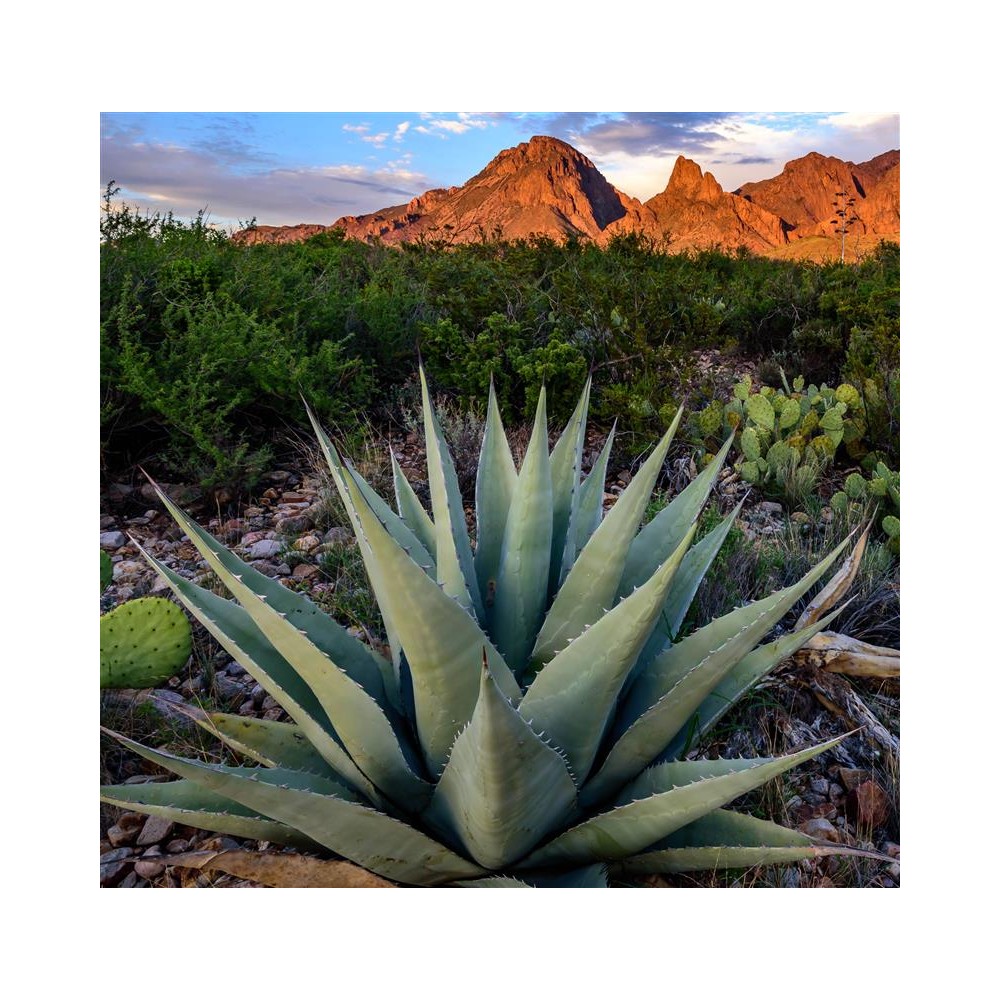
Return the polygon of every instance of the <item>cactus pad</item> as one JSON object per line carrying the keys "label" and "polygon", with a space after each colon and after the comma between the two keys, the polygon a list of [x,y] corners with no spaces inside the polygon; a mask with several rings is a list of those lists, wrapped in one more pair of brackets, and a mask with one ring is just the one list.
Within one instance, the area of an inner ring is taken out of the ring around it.
{"label": "cactus pad", "polygon": [[761,453],[760,440],[756,432],[753,428],[745,428],[741,436],[740,441],[741,449],[745,457],[750,461],[754,461],[760,457]]}
{"label": "cactus pad", "polygon": [[748,417],[756,424],[770,432],[774,429],[775,415],[772,405],[764,396],[757,394],[749,398],[746,405]]}
{"label": "cactus pad", "polygon": [[181,608],[164,598],[149,597],[127,602],[100,618],[101,687],[116,687],[135,688],[152,686],[173,676],[184,664],[191,653],[191,628],[188,620]]}
{"label": "cactus pad", "polygon": [[785,399],[781,404],[779,423],[780,430],[787,430],[795,427],[799,420],[801,415],[799,403],[792,399]]}
{"label": "cactus pad", "polygon": [[845,479],[844,489],[847,495],[853,500],[860,500],[864,495],[866,486],[864,478],[859,473],[852,473]]}

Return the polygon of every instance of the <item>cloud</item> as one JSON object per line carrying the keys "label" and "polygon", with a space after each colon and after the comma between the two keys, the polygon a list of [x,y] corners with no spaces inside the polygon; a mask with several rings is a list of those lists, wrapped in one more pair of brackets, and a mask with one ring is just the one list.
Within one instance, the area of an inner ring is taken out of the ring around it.
{"label": "cloud", "polygon": [[394,141],[399,142],[401,141],[410,127],[410,121],[405,121],[398,124],[393,135]]}
{"label": "cloud", "polygon": [[343,130],[352,133],[364,133],[369,131],[370,126],[366,124],[344,124],[342,127]]}
{"label": "cloud", "polygon": [[113,178],[122,187],[122,199],[156,211],[172,210],[180,219],[192,218],[199,210],[207,208],[214,223],[231,226],[255,216],[264,225],[287,225],[305,222],[329,224],[344,215],[364,213],[385,205],[402,203],[434,185],[428,178],[398,162],[395,168],[373,168],[349,164],[310,168],[274,168],[251,171],[234,169],[232,164],[205,149],[140,141],[135,132],[109,129],[101,140],[101,187]]}
{"label": "cloud", "polygon": [[435,135],[445,139],[449,135],[460,135],[472,129],[483,129],[498,123],[500,116],[489,115],[485,116],[466,112],[459,112],[455,118],[432,117],[424,114],[419,115],[426,124],[415,126],[415,131],[422,134]]}
{"label": "cloud", "polygon": [[384,145],[389,136],[389,132],[383,132],[378,134],[361,136],[361,141],[372,144],[380,148]]}

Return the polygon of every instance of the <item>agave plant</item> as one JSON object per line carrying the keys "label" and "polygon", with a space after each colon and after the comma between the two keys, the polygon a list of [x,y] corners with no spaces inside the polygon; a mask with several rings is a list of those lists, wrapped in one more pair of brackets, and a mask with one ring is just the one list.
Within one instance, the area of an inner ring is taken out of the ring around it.
{"label": "agave plant", "polygon": [[581,471],[590,382],[558,442],[549,450],[544,388],[539,397],[532,435],[520,471],[515,466],[492,391],[476,483],[476,545],[470,542],[455,472],[421,373],[431,512],[424,508],[395,463],[395,512],[356,472],[309,413],[347,512],[384,620],[387,656],[357,638],[306,599],[246,565],[160,493],[161,500],[236,600],[232,602],[177,575],[143,551],[183,604],[287,712],[292,723],[267,722],[220,713],[198,714],[199,721],[253,763],[233,766],[190,760],[119,737],[122,743],[180,777],[174,782],[102,787],[102,801],[223,833],[331,851],[387,878],[403,884],[477,886],[606,886],[608,877],[785,862],[838,850],[789,829],[722,808],[739,796],[834,745],[832,740],[780,758],[687,760],[687,750],[764,674],[828,624],[829,618],[759,646],[779,620],[831,567],[843,544],[795,585],[736,610],[678,641],[677,637],[696,589],[736,518],[738,510],[694,545],[696,523],[732,439],[694,481],[644,527],[643,516],[681,414],[667,431],[607,515],[603,514],[604,481],[614,428],[588,476]]}

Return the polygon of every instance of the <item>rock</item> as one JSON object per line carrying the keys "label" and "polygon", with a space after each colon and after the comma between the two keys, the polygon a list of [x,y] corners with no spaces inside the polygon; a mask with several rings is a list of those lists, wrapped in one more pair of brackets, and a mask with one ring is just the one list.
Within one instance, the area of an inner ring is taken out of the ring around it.
{"label": "rock", "polygon": [[848,814],[860,829],[873,829],[885,823],[889,813],[889,800],[883,789],[872,779],[860,784],[849,793],[847,799],[847,808]]}
{"label": "rock", "polygon": [[279,707],[277,708],[269,709],[263,713],[263,719],[270,721],[281,721],[285,714],[283,710]]}
{"label": "rock", "polygon": [[795,511],[790,516],[791,521],[800,524],[809,524],[810,520],[809,515],[800,511]]}
{"label": "rock", "polygon": [[106,551],[113,551],[126,545],[128,540],[125,534],[120,531],[109,531],[100,533],[100,548]]}
{"label": "rock", "polygon": [[190,841],[182,838],[174,838],[167,843],[165,849],[168,854],[177,854],[182,853],[188,850],[190,845]]}
{"label": "rock", "polygon": [[278,567],[272,562],[266,559],[252,560],[250,564],[253,568],[265,575],[272,578],[279,575]]}
{"label": "rock", "polygon": [[848,791],[852,791],[871,776],[870,772],[862,769],[848,768],[840,767],[838,773],[840,784]]}
{"label": "rock", "polygon": [[146,569],[145,564],[134,560],[123,560],[113,565],[113,580],[117,581],[137,576]]}
{"label": "rock", "polygon": [[827,801],[816,804],[806,804],[799,807],[796,811],[797,818],[800,824],[813,819],[827,819],[831,820],[835,818],[837,813],[836,806]]}
{"label": "rock", "polygon": [[309,580],[321,572],[320,567],[312,564],[303,563],[298,565],[293,569],[292,574],[293,578],[297,580]]}
{"label": "rock", "polygon": [[269,695],[265,695],[262,700],[261,707],[265,711],[274,709],[280,707],[273,697]]}
{"label": "rock", "polygon": [[214,682],[216,692],[219,698],[224,701],[231,702],[244,699],[246,694],[246,690],[240,682],[234,679],[224,675],[216,674]]}
{"label": "rock", "polygon": [[100,856],[100,886],[105,887],[117,885],[125,878],[132,867],[131,861],[132,855],[131,849],[127,847],[122,847],[105,853]]}
{"label": "rock", "polygon": [[134,870],[137,876],[148,879],[152,879],[162,875],[165,869],[165,864],[151,860],[137,860],[134,865]]}
{"label": "rock", "polygon": [[290,477],[289,472],[282,470],[276,470],[267,473],[261,478],[270,483],[276,485],[283,485]]}
{"label": "rock", "polygon": [[810,790],[814,793],[825,797],[830,793],[830,782],[825,778],[817,778],[810,781]]}
{"label": "rock", "polygon": [[270,539],[264,539],[253,543],[248,547],[247,552],[250,559],[254,560],[271,558],[280,554],[283,549],[282,543],[276,540]]}
{"label": "rock", "polygon": [[133,813],[124,813],[115,825],[109,828],[107,832],[108,840],[114,848],[134,843],[147,818],[143,814]]}
{"label": "rock", "polygon": [[757,506],[757,510],[766,515],[771,516],[781,516],[783,513],[783,508],[781,504],[773,501],[761,501]]}
{"label": "rock", "polygon": [[341,527],[332,527],[323,535],[323,542],[326,544],[335,544],[342,545],[354,540],[354,535],[349,529]]}
{"label": "rock", "polygon": [[814,818],[800,824],[799,829],[802,833],[817,839],[829,841],[833,843],[839,843],[841,838],[838,830],[826,818]]}
{"label": "rock", "polygon": [[241,519],[230,519],[223,523],[219,530],[219,534],[222,540],[230,544],[243,536],[246,529],[246,522]]}
{"label": "rock", "polygon": [[251,717],[255,715],[256,707],[252,699],[244,702],[239,706],[238,713],[240,716],[247,717]]}
{"label": "rock", "polygon": [[156,844],[170,836],[174,829],[174,823],[162,817],[149,816],[146,820],[141,832],[136,841],[136,846],[142,847]]}
{"label": "rock", "polygon": [[256,530],[243,535],[240,541],[240,545],[245,548],[251,546],[257,542],[272,537],[273,533],[261,530]]}
{"label": "rock", "polygon": [[115,517],[112,515],[104,515],[100,517],[100,528],[102,532],[104,532],[114,528],[117,522]]}
{"label": "rock", "polygon": [[140,881],[139,877],[134,870],[129,872],[117,887],[122,888],[130,888],[137,887]]}
{"label": "rock", "polygon": [[293,548],[298,551],[308,553],[312,551],[320,545],[320,539],[314,535],[310,534],[301,537],[293,543]]}
{"label": "rock", "polygon": [[900,876],[901,872],[899,863],[894,863],[888,867],[888,875],[897,885],[900,881]]}
{"label": "rock", "polygon": [[844,788],[840,785],[832,781],[829,786],[828,795],[832,802],[840,798],[845,794]]}
{"label": "rock", "polygon": [[310,530],[314,528],[315,524],[312,517],[303,513],[280,518],[276,522],[276,529],[285,534],[299,534]]}
{"label": "rock", "polygon": [[883,843],[881,850],[883,853],[892,858],[898,859],[900,856],[900,845],[893,842],[887,841]]}

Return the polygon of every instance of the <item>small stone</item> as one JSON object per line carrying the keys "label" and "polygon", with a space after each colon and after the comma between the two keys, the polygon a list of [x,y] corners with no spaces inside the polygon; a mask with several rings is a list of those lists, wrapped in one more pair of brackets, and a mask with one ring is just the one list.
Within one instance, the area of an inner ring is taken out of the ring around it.
{"label": "small stone", "polygon": [[231,661],[224,669],[227,674],[232,677],[241,678],[247,676],[244,668],[240,664],[235,661]]}
{"label": "small stone", "polygon": [[263,699],[261,707],[266,711],[271,709],[280,708],[279,704],[269,695],[266,695]]}
{"label": "small stone", "polygon": [[863,782],[870,777],[870,772],[862,769],[845,768],[841,767],[838,771],[841,785],[848,791],[852,791],[856,788]]}
{"label": "small stone", "polygon": [[830,782],[828,794],[830,799],[834,801],[842,797],[845,793],[844,787],[834,782]]}
{"label": "small stone", "polygon": [[276,540],[270,539],[264,539],[251,544],[247,550],[248,556],[252,559],[262,559],[271,558],[280,554],[283,548],[282,543]]}
{"label": "small stone", "polygon": [[889,811],[889,802],[886,793],[876,782],[869,780],[859,785],[849,793],[847,800],[847,811],[859,828],[873,829],[882,825],[888,817]]}
{"label": "small stone", "polygon": [[898,859],[900,856],[900,845],[894,842],[886,841],[882,846],[882,853],[883,853],[892,858]]}
{"label": "small stone", "polygon": [[800,824],[798,829],[803,833],[817,839],[826,840],[835,843],[840,843],[840,832],[826,818],[814,818]]}
{"label": "small stone", "polygon": [[292,570],[288,563],[282,561],[275,569],[276,576],[285,577],[291,576]]}
{"label": "small stone", "polygon": [[310,530],[316,526],[312,518],[307,514],[298,514],[287,517],[279,518],[276,522],[276,529],[280,532],[287,534],[300,534]]}
{"label": "small stone", "polygon": [[181,838],[176,838],[169,841],[166,845],[166,852],[169,854],[176,854],[183,853],[189,849],[189,840]]}
{"label": "small stone", "polygon": [[104,887],[118,886],[126,877],[132,866],[130,861],[120,860],[112,862],[102,862],[100,866],[100,885]]}
{"label": "small stone", "polygon": [[269,577],[273,578],[278,575],[278,570],[274,563],[264,559],[254,560],[249,564],[259,572]]}
{"label": "small stone", "polygon": [[807,804],[799,807],[796,813],[799,823],[803,823],[813,819],[826,819],[831,820],[835,818],[837,813],[836,807],[831,803],[825,801],[817,804]]}
{"label": "small stone", "polygon": [[247,717],[255,716],[256,707],[252,699],[246,701],[239,706],[238,713],[240,716]]}
{"label": "small stone", "polygon": [[254,703],[259,706],[263,701],[266,696],[266,692],[259,683],[254,685],[251,691],[251,697]]}
{"label": "small stone", "polygon": [[263,719],[270,721],[281,721],[285,713],[280,707],[268,710],[263,713]]}
{"label": "small stone", "polygon": [[352,541],[354,537],[352,533],[349,529],[341,527],[331,527],[323,536],[323,542],[326,544],[338,544],[342,545]]}
{"label": "small stone", "polygon": [[111,515],[103,515],[100,519],[100,528],[102,532],[114,528],[117,522],[115,517]]}
{"label": "small stone", "polygon": [[134,869],[137,876],[148,879],[153,879],[163,874],[165,867],[163,864],[155,861],[140,860],[135,862]]}
{"label": "small stone", "polygon": [[809,524],[810,520],[809,515],[800,511],[795,511],[790,515],[790,519],[795,523],[802,524]]}
{"label": "small stone", "polygon": [[826,797],[830,791],[830,782],[825,778],[817,778],[811,780],[810,785],[811,791],[816,794]]}
{"label": "small stone", "polygon": [[226,836],[213,836],[197,845],[198,851],[211,851],[216,852],[236,850],[241,850],[241,846],[237,841],[230,837]]}
{"label": "small stone", "polygon": [[256,543],[269,537],[270,533],[266,531],[256,530],[245,534],[240,540],[240,545],[245,548],[251,546]]}
{"label": "small stone", "polygon": [[138,832],[135,828],[129,829],[124,829],[117,824],[107,829],[107,835],[109,843],[114,847],[130,844],[134,842]]}
{"label": "small stone", "polygon": [[102,865],[115,863],[132,857],[132,849],[128,847],[120,847],[104,853],[100,855],[100,862]]}
{"label": "small stone", "polygon": [[894,882],[898,884],[900,880],[900,876],[901,872],[899,863],[894,863],[888,867],[888,875]]}
{"label": "small stone", "polygon": [[134,560],[123,560],[113,565],[113,580],[118,581],[124,578],[132,577],[138,575],[144,568],[144,564]]}
{"label": "small stone", "polygon": [[307,553],[312,551],[320,545],[320,540],[314,535],[303,535],[293,543],[293,548],[298,551]]}
{"label": "small stone", "polygon": [[765,515],[781,515],[783,512],[783,508],[781,504],[773,501],[762,501],[757,505],[757,509]]}
{"label": "small stone", "polygon": [[147,846],[156,844],[170,836],[174,829],[174,823],[162,817],[150,816],[146,820],[142,830],[136,841],[136,846]]}
{"label": "small stone", "polygon": [[113,551],[126,545],[128,540],[125,534],[120,531],[110,531],[100,533],[100,548],[107,551]]}
{"label": "small stone", "polygon": [[321,572],[320,567],[313,564],[302,563],[296,566],[292,572],[293,578],[299,580],[308,580],[315,576]]}
{"label": "small stone", "polygon": [[128,873],[123,880],[119,883],[117,887],[122,888],[130,888],[137,887],[139,882],[139,878],[134,870]]}
{"label": "small stone", "polygon": [[218,696],[223,700],[231,702],[239,699],[243,699],[245,695],[245,690],[242,684],[238,681],[222,674],[216,674],[215,681],[215,689]]}

